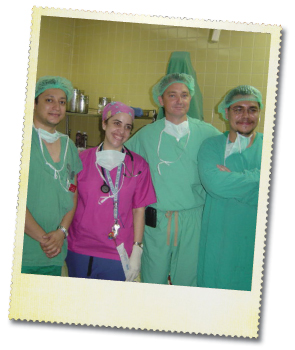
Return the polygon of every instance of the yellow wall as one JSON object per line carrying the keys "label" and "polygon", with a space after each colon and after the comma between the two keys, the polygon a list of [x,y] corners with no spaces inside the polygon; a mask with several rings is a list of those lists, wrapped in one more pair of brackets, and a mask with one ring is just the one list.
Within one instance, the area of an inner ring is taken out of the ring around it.
{"label": "yellow wall", "polygon": [[[85,91],[89,98],[90,108],[97,108],[99,97],[105,96],[133,106],[145,109],[157,109],[151,98],[151,88],[166,72],[169,59],[173,51],[190,51],[192,64],[196,72],[199,85],[203,96],[204,114],[205,121],[211,123],[223,132],[227,127],[217,112],[216,107],[225,93],[235,86],[242,84],[251,84],[261,91],[265,102],[270,44],[270,35],[263,33],[240,32],[234,31],[221,31],[219,42],[215,43],[210,42],[212,30],[197,28],[171,27],[156,25],[51,17],[42,16],[37,77],[45,75],[61,75],[71,80],[74,86]],[[263,131],[264,112],[257,131]],[[71,125],[73,134],[79,126],[73,121]],[[86,118],[85,123],[92,123],[93,117]]]}
{"label": "yellow wall", "polygon": [[38,78],[45,75],[59,75],[65,77],[71,81],[72,77],[73,42],[75,33],[75,20],[70,18],[48,17],[42,17],[41,24],[41,28],[39,46],[39,50],[37,74]]}

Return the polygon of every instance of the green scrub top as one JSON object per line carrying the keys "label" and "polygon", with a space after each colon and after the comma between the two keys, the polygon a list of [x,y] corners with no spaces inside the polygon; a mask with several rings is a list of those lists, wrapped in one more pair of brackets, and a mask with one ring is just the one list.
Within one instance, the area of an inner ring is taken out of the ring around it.
{"label": "green scrub top", "polygon": [[[199,149],[202,143],[206,138],[220,134],[218,130],[211,125],[199,120],[188,117],[190,133],[188,144],[187,141],[188,135],[183,136],[178,142],[175,137],[163,132],[160,145],[159,145],[160,135],[165,126],[165,118],[145,126],[140,130],[126,142],[126,147],[142,156],[149,164],[153,182],[157,197],[157,203],[151,206],[163,211],[178,211],[195,208],[204,205],[205,197],[205,192],[199,178],[197,157]],[[177,161],[169,165],[163,163],[159,165],[161,159],[167,161]],[[158,164],[161,174],[160,176],[158,170]],[[158,145],[159,147],[159,156],[158,155]],[[176,159],[181,155],[180,159]]]}
{"label": "green scrub top", "polygon": [[[27,200],[27,207],[35,220],[42,227],[46,233],[56,230],[65,214],[73,208],[73,199],[74,193],[65,190],[61,185],[59,179],[54,179],[54,171],[46,164],[41,151],[38,134],[33,127],[32,135],[29,176]],[[35,240],[28,235],[24,233],[23,255],[22,266],[62,266],[64,262],[67,252],[67,240],[65,240],[60,254],[53,258],[48,258],[40,247],[40,243]],[[64,166],[60,173],[62,186],[67,187],[67,178],[73,185],[75,176],[78,172],[82,170],[82,164],[77,149],[72,141],[69,140],[68,148]],[[67,137],[60,137],[61,143],[60,163],[54,163],[44,143],[43,144],[44,155],[47,161],[57,169],[61,169],[63,165],[63,161],[66,148]]]}
{"label": "green scrub top", "polygon": [[224,165],[224,154],[228,132],[219,136],[208,139],[201,146],[198,157],[200,178],[207,193],[203,216],[200,243],[197,281],[199,287],[204,287],[241,290],[251,290],[254,249],[261,161],[263,136],[261,133],[257,133],[252,145],[241,153],[233,154],[226,159],[225,166],[229,168],[231,172],[222,172],[215,165]]}
{"label": "green scrub top", "polygon": [[[192,65],[190,56],[190,52],[179,51],[175,51],[177,52],[172,52],[168,66],[166,74],[177,73],[185,73],[190,75],[193,77],[195,84],[195,93],[191,100],[189,109],[188,114],[194,118],[201,120],[203,120],[203,101],[201,91],[198,84],[196,73]],[[157,120],[161,119],[165,117],[163,108],[160,106],[158,113]]]}

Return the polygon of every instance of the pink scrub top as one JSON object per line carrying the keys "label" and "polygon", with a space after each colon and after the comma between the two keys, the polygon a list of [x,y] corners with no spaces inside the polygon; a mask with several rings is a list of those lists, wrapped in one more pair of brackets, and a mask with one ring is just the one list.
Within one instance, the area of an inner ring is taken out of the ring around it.
{"label": "pink scrub top", "polygon": [[[101,187],[104,183],[95,165],[97,146],[80,153],[80,157],[83,165],[83,170],[77,175],[78,187],[78,197],[77,208],[71,225],[69,230],[68,243],[68,249],[73,252],[90,256],[116,260],[120,260],[114,240],[109,239],[108,235],[112,230],[114,223],[114,217],[113,198],[109,198],[101,204],[98,203],[101,198],[110,195],[102,192]],[[120,226],[119,233],[116,240],[116,244],[119,245],[123,242],[129,257],[132,251],[134,238],[133,215],[132,209],[137,208],[145,207],[156,202],[156,197],[148,164],[142,157],[132,151],[134,170],[134,175],[139,175],[134,177],[129,178],[130,174],[122,165],[121,177],[119,185],[120,190],[118,194],[118,222]],[[126,153],[125,162],[127,168],[131,173],[132,167],[131,156]],[[110,172],[113,183],[115,184],[117,167]],[[126,176],[122,176],[126,172]]]}

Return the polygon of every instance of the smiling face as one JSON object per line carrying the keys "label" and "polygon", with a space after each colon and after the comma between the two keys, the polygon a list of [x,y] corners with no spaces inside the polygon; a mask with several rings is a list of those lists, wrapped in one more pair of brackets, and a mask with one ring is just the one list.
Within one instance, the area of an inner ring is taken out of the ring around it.
{"label": "smiling face", "polygon": [[182,83],[173,83],[164,91],[163,95],[158,97],[160,103],[165,109],[165,115],[166,119],[175,124],[179,124],[187,119],[186,116],[190,106],[191,97],[188,89],[186,85]]}
{"label": "smiling face", "polygon": [[105,137],[103,147],[104,150],[114,150],[121,151],[123,144],[127,141],[130,136],[133,126],[133,120],[130,114],[124,113],[118,113],[102,122],[102,127],[105,132]]}
{"label": "smiling face", "polygon": [[66,94],[62,89],[48,89],[46,90],[38,96],[38,101],[34,106],[34,124],[36,128],[40,128],[45,130],[49,132],[55,132],[56,127],[65,116],[66,110]]}
{"label": "smiling face", "polygon": [[226,111],[226,118],[229,120],[230,134],[229,134],[231,142],[235,141],[237,131],[244,136],[250,136],[254,131],[257,126],[259,119],[260,110],[258,102],[252,101],[240,101],[231,105]]}

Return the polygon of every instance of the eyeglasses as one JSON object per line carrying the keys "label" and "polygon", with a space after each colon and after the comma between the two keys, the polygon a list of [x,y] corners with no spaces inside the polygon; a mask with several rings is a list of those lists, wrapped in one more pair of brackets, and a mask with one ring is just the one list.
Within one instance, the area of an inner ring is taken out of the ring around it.
{"label": "eyeglasses", "polygon": [[252,106],[248,108],[242,107],[243,106],[239,106],[232,108],[230,107],[234,114],[238,116],[244,115],[246,113],[250,115],[257,115],[259,112],[260,111],[258,107]]}

